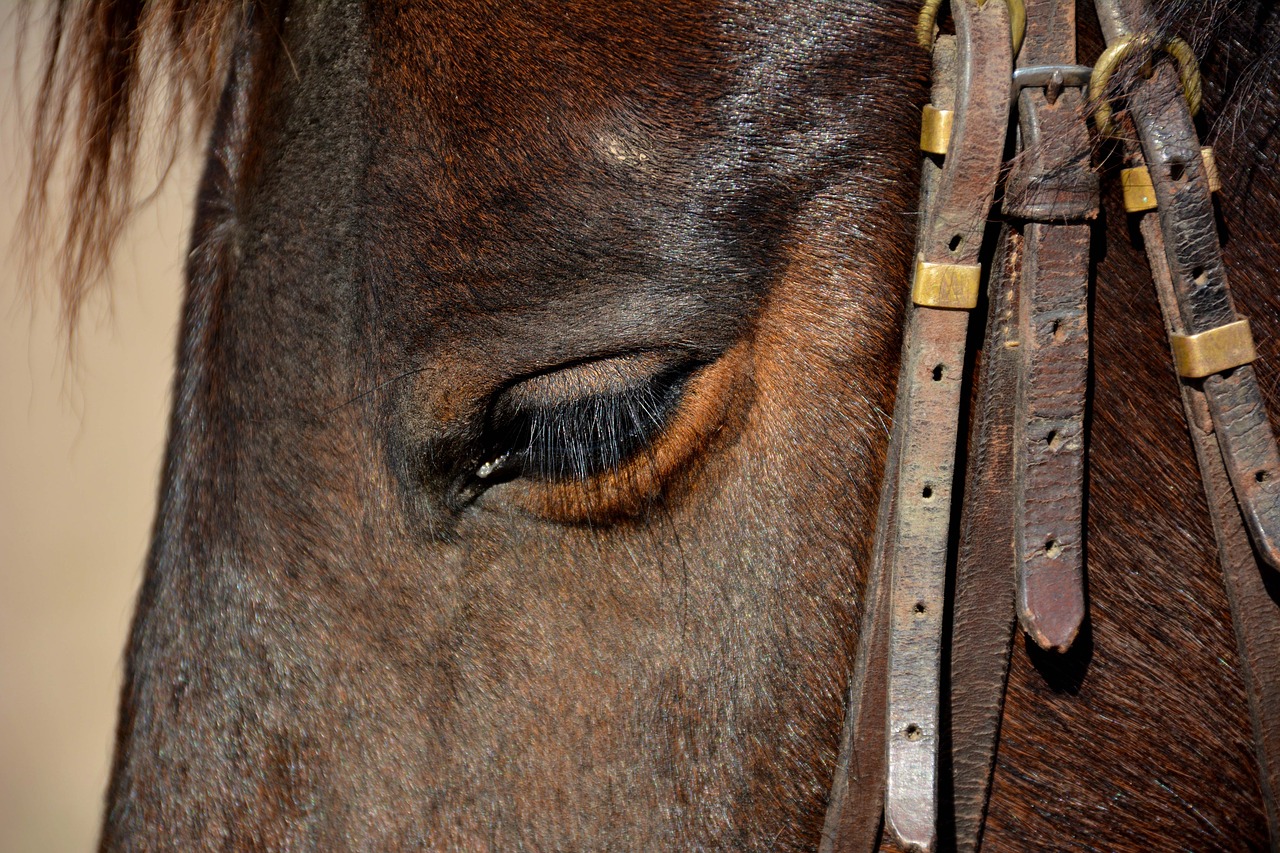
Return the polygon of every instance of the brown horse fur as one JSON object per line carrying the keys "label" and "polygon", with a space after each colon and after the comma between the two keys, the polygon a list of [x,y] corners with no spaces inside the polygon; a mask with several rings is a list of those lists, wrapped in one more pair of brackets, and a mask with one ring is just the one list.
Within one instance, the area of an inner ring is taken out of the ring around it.
{"label": "brown horse fur", "polygon": [[[199,196],[161,506],[131,639],[103,849],[813,849],[835,761],[884,453],[916,196],[915,137],[928,60],[910,39],[913,2],[732,2],[330,3],[62,0],[37,144],[44,164],[78,109],[80,170],[65,298],[72,316],[126,209],[148,61],[164,63],[201,109],[211,84],[226,79]],[[988,850],[1259,850],[1265,842],[1245,700],[1211,535],[1145,264],[1116,202],[1098,228],[1089,518],[1091,624],[1076,650],[1061,658],[1016,647],[985,845]],[[1260,378],[1277,412],[1276,334],[1280,327],[1275,65],[1263,61],[1280,35],[1270,4],[1182,4],[1166,7],[1166,19],[1198,47],[1207,77],[1205,126],[1217,132],[1225,251],[1238,298],[1260,338]]]}

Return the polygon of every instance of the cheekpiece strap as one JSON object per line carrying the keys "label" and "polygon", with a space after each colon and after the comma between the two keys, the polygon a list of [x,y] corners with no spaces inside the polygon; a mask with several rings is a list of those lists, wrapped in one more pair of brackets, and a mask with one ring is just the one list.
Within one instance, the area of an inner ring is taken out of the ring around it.
{"label": "cheekpiece strap", "polygon": [[[1280,457],[1252,363],[1255,353],[1248,321],[1235,311],[1220,248],[1212,196],[1219,183],[1211,151],[1202,148],[1192,118],[1199,101],[1199,75],[1188,49],[1133,31],[1134,22],[1145,20],[1135,2],[1097,0],[1109,53],[1151,63],[1151,74],[1137,75],[1123,98],[1126,109],[1118,119],[1124,131],[1126,208],[1137,216],[1170,341],[1187,420],[1208,501],[1242,663],[1273,850],[1280,850],[1280,615],[1280,606],[1267,588],[1276,584],[1280,538]],[[1100,88],[1092,94],[1099,99],[1108,93]]]}
{"label": "cheekpiece strap", "polygon": [[999,0],[955,0],[951,5],[956,32],[953,51],[946,36],[934,41],[934,89],[931,107],[940,114],[951,112],[949,135],[940,165],[933,154],[924,155],[921,201],[922,220],[905,332],[902,375],[895,415],[896,466],[886,474],[885,488],[895,491],[896,511],[876,538],[887,541],[889,582],[885,826],[903,848],[932,850],[938,821],[939,721],[942,637],[952,491],[969,311],[978,301],[981,278],[980,252],[1000,173],[1004,135],[1008,124],[1014,29],[1009,5]]}

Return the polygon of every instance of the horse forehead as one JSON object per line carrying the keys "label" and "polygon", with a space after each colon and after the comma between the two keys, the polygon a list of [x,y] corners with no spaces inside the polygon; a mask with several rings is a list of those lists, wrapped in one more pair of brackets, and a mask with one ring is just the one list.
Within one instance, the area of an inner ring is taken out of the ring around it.
{"label": "horse forehead", "polygon": [[513,146],[580,145],[594,153],[624,161],[637,161],[637,126],[653,111],[673,101],[687,102],[707,93],[716,52],[718,23],[708,4],[679,1],[652,4],[549,2],[476,4],[411,2],[374,9],[370,24],[375,110],[390,128],[400,128],[406,139],[449,148],[454,153],[502,164]]}
{"label": "horse forehead", "polygon": [[707,277],[689,273],[701,254],[687,221],[698,164],[715,157],[716,141],[707,134],[711,104],[721,80],[716,21],[701,3],[632,4],[550,3],[462,5],[412,3],[373,8],[370,14],[370,108],[374,135],[368,191],[373,273],[412,302],[418,322],[463,338],[493,338],[516,323],[562,325],[565,314],[591,313],[603,338],[617,329],[668,324],[704,307]]}

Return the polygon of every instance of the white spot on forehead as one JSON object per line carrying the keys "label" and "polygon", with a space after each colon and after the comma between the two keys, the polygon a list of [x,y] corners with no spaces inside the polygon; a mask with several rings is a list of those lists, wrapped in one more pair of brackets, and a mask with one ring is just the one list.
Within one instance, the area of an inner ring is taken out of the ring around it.
{"label": "white spot on forehead", "polygon": [[650,159],[651,155],[633,139],[629,139],[619,134],[605,131],[597,134],[597,144],[600,151],[608,158],[627,165],[636,166],[643,164]]}

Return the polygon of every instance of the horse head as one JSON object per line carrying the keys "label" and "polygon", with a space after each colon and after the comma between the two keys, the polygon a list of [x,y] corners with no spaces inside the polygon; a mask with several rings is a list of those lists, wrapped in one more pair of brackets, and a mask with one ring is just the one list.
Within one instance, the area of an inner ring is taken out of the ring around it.
{"label": "horse head", "polygon": [[[220,3],[222,22],[201,46],[221,58],[206,168],[197,204],[161,505],[130,646],[103,848],[810,849],[820,844],[860,642],[917,211],[919,107],[927,100],[929,57],[911,38],[917,5],[904,2]],[[1019,639],[1011,680],[990,829],[1026,846],[1066,827],[1101,844],[1118,808],[1140,813],[1132,838],[1223,844],[1217,826],[1260,822],[1241,686],[1209,531],[1174,397],[1155,299],[1114,206],[1100,229],[1111,248],[1095,270],[1100,304],[1104,294],[1128,310],[1095,320],[1090,619],[1079,647],[1067,657],[1027,650]],[[160,38],[183,5],[90,3],[113,41],[84,36],[85,52],[136,75],[139,59],[118,47]],[[1233,221],[1229,247],[1237,263],[1260,273],[1270,257],[1233,247],[1280,219],[1272,173],[1236,171],[1236,192],[1250,197],[1252,221]],[[1275,296],[1245,284],[1243,299],[1274,326]],[[1182,808],[1216,778],[1220,801]],[[1256,152],[1264,142],[1243,129],[1231,150]],[[1210,82],[1210,109],[1223,110],[1230,90]],[[1088,762],[1085,745],[1102,743],[1113,760]]]}

